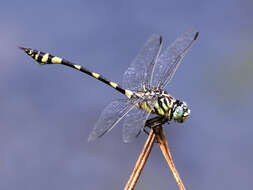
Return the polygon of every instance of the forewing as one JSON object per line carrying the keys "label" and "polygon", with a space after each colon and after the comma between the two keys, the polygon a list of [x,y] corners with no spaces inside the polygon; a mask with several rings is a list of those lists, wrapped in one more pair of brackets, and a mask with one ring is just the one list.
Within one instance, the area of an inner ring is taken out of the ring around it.
{"label": "forewing", "polygon": [[120,100],[117,100],[110,103],[103,111],[95,125],[92,131],[89,136],[88,141],[93,141],[98,138],[102,136],[106,133],[110,131],[113,127],[115,127],[120,120],[130,111],[131,111],[140,100],[124,99]]}
{"label": "forewing", "polygon": [[[149,118],[150,112],[147,112],[137,107],[134,107],[126,116],[123,121],[123,141],[126,143],[133,141],[138,135],[144,127],[147,119]],[[149,100],[150,102],[150,108],[152,109],[157,98],[155,97],[154,96],[152,100]],[[148,101],[147,100],[143,100],[146,101]]]}
{"label": "forewing", "polygon": [[154,70],[154,76],[153,81],[152,83],[154,87],[163,88],[170,82],[183,58],[191,47],[196,39],[197,39],[198,33],[198,32],[194,30],[190,30],[185,33],[175,40],[175,42],[170,45],[159,57],[157,61],[157,63]]}
{"label": "forewing", "polygon": [[144,88],[142,87],[149,85],[152,71],[153,69],[154,64],[155,64],[161,48],[162,40],[161,36],[156,34],[153,34],[147,41],[141,50],[133,61],[130,66],[125,72],[123,76],[123,88],[128,89],[135,91],[142,89]]}

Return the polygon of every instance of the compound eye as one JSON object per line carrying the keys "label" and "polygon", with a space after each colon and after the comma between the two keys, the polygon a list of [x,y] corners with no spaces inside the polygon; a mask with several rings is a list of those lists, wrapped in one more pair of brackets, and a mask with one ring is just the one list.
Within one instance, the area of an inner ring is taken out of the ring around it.
{"label": "compound eye", "polygon": [[174,119],[175,119],[178,120],[176,119],[181,119],[183,115],[183,108],[180,106],[178,106],[175,110],[173,114]]}

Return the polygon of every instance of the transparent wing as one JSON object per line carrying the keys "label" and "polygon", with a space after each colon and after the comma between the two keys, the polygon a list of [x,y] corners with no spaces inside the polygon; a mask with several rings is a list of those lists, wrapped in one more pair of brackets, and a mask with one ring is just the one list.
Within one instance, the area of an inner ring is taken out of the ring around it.
{"label": "transparent wing", "polygon": [[160,35],[154,34],[147,40],[147,41],[141,50],[133,61],[130,66],[125,72],[123,76],[123,88],[128,89],[135,91],[142,89],[144,88],[142,87],[149,85],[152,71],[155,64],[161,48],[162,44],[162,39]]}
{"label": "transparent wing", "polygon": [[123,130],[123,141],[126,143],[133,141],[138,135],[139,134],[141,129],[143,128],[146,121],[150,113],[148,113],[143,110],[136,107],[132,109],[130,113],[126,115],[125,119],[124,117]]}
{"label": "transparent wing", "polygon": [[[134,107],[126,116],[124,119],[123,128],[123,141],[126,143],[133,141],[144,127],[145,123],[148,118],[150,114],[150,113],[138,108],[139,107]],[[150,108],[152,109],[157,98],[154,97],[152,101],[150,103]],[[146,101],[145,99],[144,101]]]}
{"label": "transparent wing", "polygon": [[159,57],[157,61],[157,63],[154,70],[154,76],[153,81],[152,83],[154,87],[163,88],[170,82],[174,75],[181,61],[193,44],[193,42],[197,39],[198,33],[197,31],[193,30],[189,30],[181,36],[175,40],[175,42],[170,45]]}
{"label": "transparent wing", "polygon": [[88,140],[89,142],[94,140],[102,136],[106,133],[108,132],[115,127],[120,120],[130,111],[135,107],[135,105],[139,103],[140,101],[140,99],[135,100],[129,99],[123,99],[121,100],[117,100],[110,103],[103,111],[95,125],[92,132],[90,134]]}

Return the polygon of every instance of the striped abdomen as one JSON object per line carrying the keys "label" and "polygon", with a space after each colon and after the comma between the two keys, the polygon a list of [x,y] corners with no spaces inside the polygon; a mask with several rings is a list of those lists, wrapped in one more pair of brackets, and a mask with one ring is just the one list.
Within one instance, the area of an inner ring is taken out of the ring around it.
{"label": "striped abdomen", "polygon": [[21,49],[34,59],[40,64],[44,65],[45,64],[60,64],[73,68],[89,75],[95,78],[112,87],[121,93],[125,95],[129,98],[131,98],[133,94],[133,92],[122,88],[117,84],[104,78],[104,77],[97,73],[89,71],[89,70],[80,65],[74,64],[69,61],[56,56],[50,55],[52,54],[42,52],[37,50],[32,50],[34,49],[20,47],[20,49]]}

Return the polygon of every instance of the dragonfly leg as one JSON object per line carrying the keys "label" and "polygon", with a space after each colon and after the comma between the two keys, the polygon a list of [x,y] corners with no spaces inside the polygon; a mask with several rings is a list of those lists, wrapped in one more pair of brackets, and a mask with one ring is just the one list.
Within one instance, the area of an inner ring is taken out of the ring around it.
{"label": "dragonfly leg", "polygon": [[146,130],[148,129],[144,127],[143,130],[147,135],[149,135],[149,131]]}
{"label": "dragonfly leg", "polygon": [[141,131],[140,129],[136,136],[136,138],[140,135]]}
{"label": "dragonfly leg", "polygon": [[163,124],[161,122],[163,118],[159,116],[157,116],[155,117],[150,119],[146,121],[145,126],[146,127],[150,128],[153,127],[158,126],[156,125]]}
{"label": "dragonfly leg", "polygon": [[[144,126],[143,131],[148,135],[149,135],[149,131],[147,131],[147,128],[152,129],[150,128],[155,128],[162,125],[167,122],[167,119],[163,117],[159,116],[157,116],[155,117],[150,119],[146,121],[145,128]],[[156,138],[155,143],[158,143],[157,139]]]}
{"label": "dragonfly leg", "polygon": [[[141,130],[143,130],[143,133],[144,131],[146,135],[149,136],[150,130],[148,131],[146,127],[145,127]],[[159,140],[155,139],[155,143],[158,143],[158,141]],[[151,127],[149,127],[147,128],[151,129]],[[158,126],[158,125],[157,124],[157,126]],[[153,126],[152,125],[152,127],[153,127]]]}

